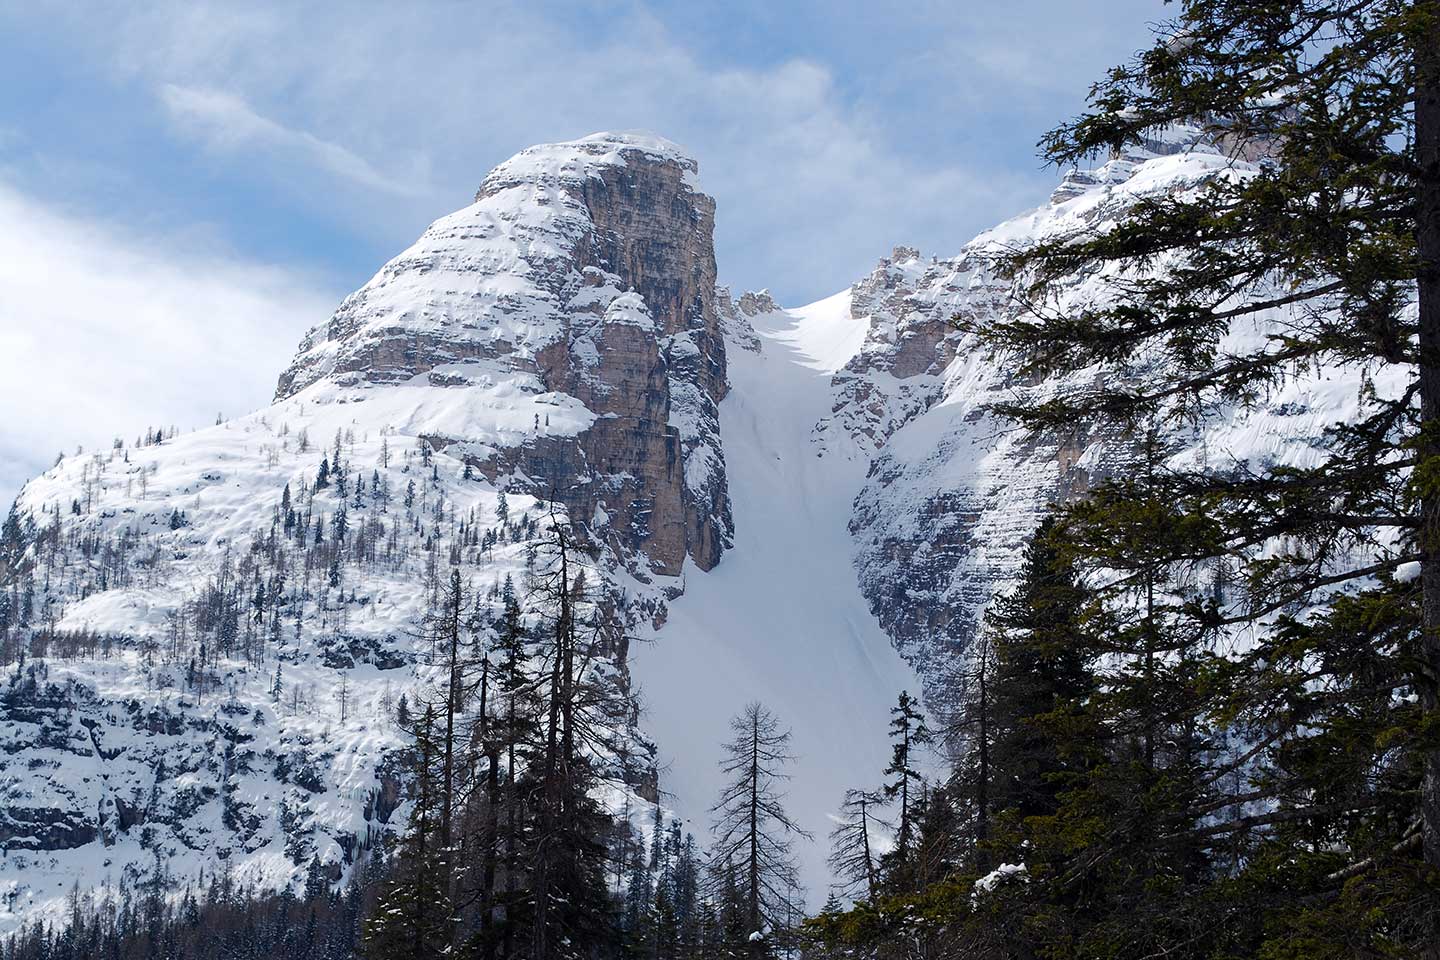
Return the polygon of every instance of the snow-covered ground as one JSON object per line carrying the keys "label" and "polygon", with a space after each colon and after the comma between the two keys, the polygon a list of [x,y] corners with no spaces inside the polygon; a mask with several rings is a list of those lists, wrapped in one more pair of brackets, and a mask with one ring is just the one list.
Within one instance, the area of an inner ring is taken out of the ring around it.
{"label": "snow-covered ground", "polygon": [[824,862],[831,819],[847,787],[876,786],[889,759],[888,712],[902,688],[918,692],[918,681],[890,644],[859,592],[847,523],[867,462],[821,451],[812,430],[833,404],[831,376],[861,346],[866,321],[851,318],[849,291],[807,306],[752,318],[763,347],[758,354],[738,348],[729,352],[731,391],[720,409],[735,526],[735,547],[707,574],[688,567],[684,595],[671,604],[669,620],[653,642],[634,651],[632,666],[648,710],[644,722],[668,762],[661,783],[698,837],[709,829],[709,810],[722,784],[717,765],[730,718],[752,699],[765,703],[794,734],[788,811],[816,837],[813,843],[800,842],[801,872],[812,906],[824,900],[831,878]]}

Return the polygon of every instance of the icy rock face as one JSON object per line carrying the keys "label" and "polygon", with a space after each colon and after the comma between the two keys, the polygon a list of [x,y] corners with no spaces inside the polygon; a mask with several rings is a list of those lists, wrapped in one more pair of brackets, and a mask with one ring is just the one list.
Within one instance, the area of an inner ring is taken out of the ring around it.
{"label": "icy rock face", "polygon": [[531,147],[495,169],[485,180],[472,205],[440,220],[343,304],[329,322],[311,332],[276,389],[280,400],[316,387],[339,391],[417,381],[453,391],[523,377],[537,396],[555,396],[562,410],[537,409],[527,434],[499,446],[445,424],[426,435],[490,477],[565,503],[571,516],[590,522],[590,536],[615,548],[641,574],[677,575],[687,555],[703,570],[715,565],[732,532],[719,436],[718,405],[726,390],[724,343],[716,303],[713,200],[696,189],[697,163],[667,141],[646,135],[600,134],[572,143]]}
{"label": "icy rock face", "polygon": [[983,237],[952,260],[922,259],[915,249],[898,247],[851,290],[851,313],[870,324],[863,346],[833,378],[834,411],[816,425],[815,436],[826,455],[858,456],[869,463],[866,481],[855,501],[850,526],[856,545],[856,572],[874,614],[934,695],[945,692],[988,602],[1015,572],[1022,547],[1048,503],[1084,489],[1091,476],[1078,462],[1093,438],[1079,435],[1063,439],[1026,437],[989,417],[982,408],[1023,385],[986,357],[957,329],[956,318],[975,319],[1011,310],[1008,285],[990,272],[989,248]]}
{"label": "icy rock face", "polygon": [[717,309],[720,315],[721,327],[725,341],[730,347],[756,353],[762,349],[760,340],[751,322],[752,318],[763,314],[777,312],[780,308],[768,291],[746,292],[737,300],[732,298],[730,288],[722,286],[717,289]]}

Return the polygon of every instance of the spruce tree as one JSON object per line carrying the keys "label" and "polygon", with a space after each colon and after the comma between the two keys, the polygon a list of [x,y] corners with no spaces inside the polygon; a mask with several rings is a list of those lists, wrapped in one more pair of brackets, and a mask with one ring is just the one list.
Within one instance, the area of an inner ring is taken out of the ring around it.
{"label": "spruce tree", "polygon": [[[1068,165],[1181,125],[1234,161],[1200,183],[1135,200],[1104,227],[1055,236],[1005,258],[1023,311],[965,324],[1027,377],[1073,376],[1064,391],[999,403],[995,409],[1042,433],[1069,437],[1078,425],[1129,440],[1140,468],[1102,482],[1062,511],[1055,540],[1099,589],[1106,667],[1086,716],[1102,726],[1104,751],[1079,778],[1046,777],[1066,789],[1017,798],[1037,811],[1028,821],[1080,856],[1055,879],[1056,887],[1090,898],[1084,909],[1047,915],[1073,944],[1080,917],[1092,947],[1174,955],[1337,955],[1435,950],[1440,849],[1440,741],[1424,733],[1440,721],[1440,329],[1440,6],[1431,0],[1358,0],[1354,3],[1185,0],[1152,47],[1096,85],[1089,110],[1042,141],[1047,157]],[[1217,413],[1248,410],[1298,377],[1349,374],[1361,383],[1345,421],[1318,425],[1304,456],[1278,465],[1174,459],[1155,440]],[[1054,712],[1039,743],[1015,745],[1053,765]],[[1268,911],[1248,912],[1237,905],[1262,888]],[[1084,299],[1072,297],[1074,277],[1088,277]]]}
{"label": "spruce tree", "polygon": [[425,960],[446,955],[450,949],[452,909],[444,876],[437,867],[440,857],[438,834],[440,812],[438,719],[435,707],[429,704],[409,732],[413,741],[409,751],[413,772],[410,820],[393,865],[393,873],[365,930],[366,956],[374,960]]}
{"label": "spruce tree", "polygon": [[986,625],[987,641],[993,648],[993,675],[987,688],[990,701],[987,802],[991,811],[1005,811],[1012,821],[1054,813],[1059,793],[1065,788],[1064,773],[1085,762],[1088,750],[1076,745],[1069,756],[1056,735],[1065,719],[1079,712],[1099,683],[1094,673],[1095,645],[1085,631],[1089,593],[1079,582],[1079,572],[1057,543],[1052,519],[1041,523],[1027,548],[1016,587],[997,601]]}
{"label": "spruce tree", "polygon": [[932,735],[925,722],[917,701],[903,690],[891,710],[890,732],[892,743],[892,760],[883,772],[888,778],[883,789],[884,797],[897,804],[894,847],[885,857],[887,879],[893,886],[903,889],[913,884],[912,859],[917,819],[916,805],[924,781],[917,765],[916,751],[931,741]]}

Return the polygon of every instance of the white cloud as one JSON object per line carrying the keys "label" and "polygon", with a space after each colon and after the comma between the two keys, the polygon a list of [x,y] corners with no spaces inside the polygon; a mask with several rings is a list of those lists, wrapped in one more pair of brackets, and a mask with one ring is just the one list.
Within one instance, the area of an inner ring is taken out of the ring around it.
{"label": "white cloud", "polygon": [[263,405],[273,393],[275,378],[306,328],[325,319],[337,298],[314,279],[289,270],[240,261],[223,253],[195,249],[194,240],[144,238],[76,214],[48,209],[0,181],[0,433],[0,513],[23,482],[43,468],[57,451],[105,445],[116,435],[131,439],[148,425],[197,426],[212,422],[217,413],[237,414]]}
{"label": "white cloud", "polygon": [[383,175],[366,160],[340,145],[321,139],[306,131],[288,128],[256,112],[242,98],[220,90],[189,87],[166,83],[159,90],[162,102],[186,132],[199,136],[210,148],[223,152],[256,152],[301,160],[359,185],[405,196],[416,196],[426,192],[419,184]]}
{"label": "white cloud", "polygon": [[[405,247],[421,224],[467,202],[489,168],[527,145],[612,129],[649,129],[687,146],[701,163],[701,183],[718,200],[718,251],[722,278],[739,285],[768,286],[791,300],[825,296],[855,280],[895,243],[915,243],[933,253],[952,254],[976,231],[1045,197],[1049,177],[1033,170],[1007,171],[958,153],[907,154],[894,135],[893,118],[923,114],[932,91],[912,87],[898,98],[863,108],[837,84],[833,68],[804,55],[740,65],[703,57],[639,4],[619,3],[580,17],[506,1],[425,8],[423,17],[405,5],[359,5],[344,17],[323,6],[257,3],[240,6],[197,1],[126,6],[102,27],[75,19],[65,27],[117,75],[153,91],[169,115],[212,148],[240,157],[263,149],[345,178],[349,194],[336,183],[297,180],[295,166],[266,168],[280,189],[391,250]],[[925,124],[962,123],[941,111]],[[912,52],[876,51],[905,61]],[[357,199],[355,186],[381,191]]]}

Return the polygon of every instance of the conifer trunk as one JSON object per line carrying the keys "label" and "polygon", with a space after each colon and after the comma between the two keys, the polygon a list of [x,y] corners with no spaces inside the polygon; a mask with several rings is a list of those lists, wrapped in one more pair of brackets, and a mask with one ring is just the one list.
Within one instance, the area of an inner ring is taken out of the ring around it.
{"label": "conifer trunk", "polygon": [[575,657],[576,635],[571,594],[571,578],[568,566],[568,546],[562,530],[559,536],[561,574],[560,621],[557,656],[560,660],[562,669],[560,697],[562,730],[560,752],[561,815],[565,823],[574,812],[573,803],[572,775],[575,758],[574,702],[575,698]]}
{"label": "conifer trunk", "polygon": [[978,714],[979,729],[977,745],[977,758],[975,852],[977,867],[981,873],[987,873],[989,865],[988,839],[989,825],[990,732],[989,727],[990,702],[988,684],[989,640],[983,640],[985,645],[978,653]]}
{"label": "conifer trunk", "polygon": [[507,708],[507,726],[506,809],[505,899],[506,921],[504,925],[502,952],[506,958],[514,956],[514,941],[516,925],[511,913],[516,907],[516,893],[518,886],[519,856],[519,796],[516,787],[516,713],[515,696],[512,691]]}
{"label": "conifer trunk", "polygon": [[[749,879],[748,902],[750,933],[760,930],[759,823],[759,780],[760,772],[758,751],[760,719],[758,714],[752,717],[749,814]],[[747,941],[753,948],[755,941]]]}
{"label": "conifer trunk", "polygon": [[865,860],[867,887],[869,899],[873,902],[877,895],[877,880],[875,868],[875,862],[872,856],[868,825],[867,799],[862,794],[859,801],[861,820],[861,836]]}
{"label": "conifer trunk", "polygon": [[548,720],[539,843],[537,851],[534,890],[535,899],[534,960],[548,960],[551,954],[550,907],[552,868],[558,854],[556,833],[561,822],[569,773],[569,751],[573,748],[569,698],[570,688],[567,675],[573,668],[573,632],[568,561],[568,548],[563,531],[557,522],[555,526],[560,562],[560,577],[557,589],[558,612],[555,630],[555,646],[550,680]]}
{"label": "conifer trunk", "polygon": [[557,762],[560,715],[559,701],[561,658],[557,649],[551,669],[545,757],[541,793],[540,826],[535,860],[534,883],[535,908],[534,931],[534,950],[536,960],[549,960],[549,942],[548,938],[550,862],[555,844],[554,832],[557,820],[556,805],[558,801],[557,780]]}
{"label": "conifer trunk", "polygon": [[900,822],[897,843],[898,860],[897,864],[902,874],[906,871],[909,855],[911,827],[909,818],[910,806],[908,801],[909,751],[910,730],[907,722],[903,735],[903,752],[904,762],[900,775],[901,784],[900,793]]}
{"label": "conifer trunk", "polygon": [[495,921],[495,896],[499,835],[499,811],[501,803],[499,777],[499,742],[491,733],[488,712],[489,662],[488,655],[482,667],[480,715],[481,737],[484,743],[487,766],[486,781],[487,810],[483,847],[482,887],[480,916],[484,940],[482,956],[488,959],[495,956],[496,943],[493,933]]}
{"label": "conifer trunk", "polygon": [[[417,850],[414,869],[422,872],[425,868],[425,855],[427,840],[427,819],[430,813],[431,798],[429,788],[431,778],[433,718],[433,710],[427,707],[424,723],[424,737],[421,743],[421,751],[416,846]],[[416,875],[413,887],[414,899],[414,923],[412,931],[412,953],[416,958],[426,955],[427,899],[423,878]]]}
{"label": "conifer trunk", "polygon": [[[439,869],[441,889],[448,902],[453,897],[452,880],[453,874],[452,853],[455,781],[454,760],[455,722],[459,710],[460,688],[459,672],[460,612],[462,604],[462,589],[458,571],[452,573],[450,607],[445,623],[448,645],[448,670],[442,762],[440,841]],[[442,942],[449,944],[453,924],[448,917]]]}
{"label": "conifer trunk", "polygon": [[[1421,401],[1421,463],[1431,463],[1440,458],[1440,19],[1431,8],[1431,21],[1425,25],[1416,43],[1415,154],[1419,172],[1417,195],[1416,243],[1419,260],[1418,285],[1419,371]],[[1420,689],[1425,718],[1432,729],[1440,720],[1440,493],[1434,489],[1434,476],[1427,478],[1421,508],[1423,618]],[[1424,858],[1429,865],[1440,870],[1440,749],[1432,745],[1426,750],[1421,795]]]}

